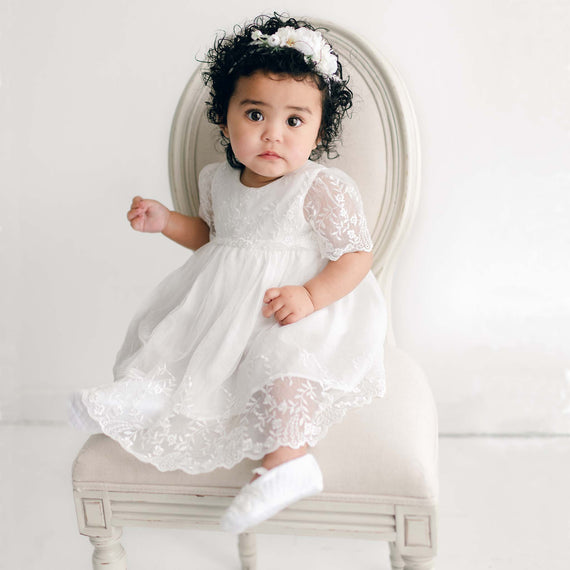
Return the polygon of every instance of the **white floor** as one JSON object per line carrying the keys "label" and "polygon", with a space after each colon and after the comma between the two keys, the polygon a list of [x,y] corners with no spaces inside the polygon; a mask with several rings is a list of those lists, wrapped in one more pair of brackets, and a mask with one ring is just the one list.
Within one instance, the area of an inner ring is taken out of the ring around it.
{"label": "white floor", "polygon": [[[444,438],[440,446],[440,478],[441,484],[438,570],[569,570],[570,563],[570,438]],[[71,463],[85,437],[65,426],[13,426],[0,424],[0,514],[0,568],[10,570],[90,570],[91,548],[88,540],[77,532],[70,480]],[[234,538],[221,533],[143,529],[126,529],[122,541],[128,554],[130,570],[239,570]],[[322,570],[389,570],[388,551],[386,544],[363,541],[262,535],[258,537],[259,570],[311,569]]]}

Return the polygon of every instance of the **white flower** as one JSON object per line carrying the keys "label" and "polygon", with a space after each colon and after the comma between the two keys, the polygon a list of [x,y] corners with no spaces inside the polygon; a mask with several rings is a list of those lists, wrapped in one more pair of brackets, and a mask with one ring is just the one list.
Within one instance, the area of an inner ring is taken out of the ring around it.
{"label": "white flower", "polygon": [[291,27],[282,27],[273,35],[279,38],[279,47],[293,47],[297,40],[296,41],[295,29]]}
{"label": "white flower", "polygon": [[267,40],[268,45],[272,47],[281,47],[281,41],[279,37],[275,34],[272,34],[274,35],[268,37]]}
{"label": "white flower", "polygon": [[310,30],[301,28],[302,29],[297,30],[295,48],[304,54],[318,61],[318,55],[324,41],[320,32],[314,32]]}
{"label": "white flower", "polygon": [[253,45],[266,45],[270,47],[292,48],[303,54],[306,62],[314,65],[317,72],[325,77],[330,78],[336,73],[338,66],[337,57],[332,53],[331,48],[323,37],[320,32],[311,30],[307,28],[295,28],[288,26],[280,29],[270,36],[262,34],[260,30],[255,30],[252,34]]}
{"label": "white flower", "polygon": [[333,75],[336,73],[338,66],[338,61],[335,55],[331,51],[329,46],[323,46],[320,56],[318,67],[321,73],[325,75]]}

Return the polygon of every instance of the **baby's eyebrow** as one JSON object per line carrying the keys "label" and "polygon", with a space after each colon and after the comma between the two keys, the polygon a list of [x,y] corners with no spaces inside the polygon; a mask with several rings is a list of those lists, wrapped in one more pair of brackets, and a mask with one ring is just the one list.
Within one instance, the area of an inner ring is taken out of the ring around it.
{"label": "baby's eyebrow", "polygon": [[[250,99],[245,99],[240,102],[240,106],[244,106],[251,105],[260,106],[271,107],[271,105],[263,101],[256,100]],[[291,109],[291,110],[299,112],[303,112],[311,115],[313,114],[311,109],[307,107],[297,106],[287,106],[287,109]]]}
{"label": "baby's eyebrow", "polygon": [[303,112],[311,115],[313,114],[311,109],[307,107],[301,107],[293,106],[289,106],[288,109],[291,109],[299,112]]}
{"label": "baby's eyebrow", "polygon": [[268,106],[268,104],[262,101],[255,100],[251,99],[245,99],[240,102],[240,106],[252,105],[261,106]]}

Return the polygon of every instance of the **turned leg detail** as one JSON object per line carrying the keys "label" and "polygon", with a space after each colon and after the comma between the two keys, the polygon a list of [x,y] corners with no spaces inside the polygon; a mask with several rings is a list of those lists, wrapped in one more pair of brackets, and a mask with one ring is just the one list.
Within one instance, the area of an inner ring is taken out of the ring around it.
{"label": "turned leg detail", "polygon": [[120,542],[122,532],[122,528],[113,528],[113,534],[109,537],[90,537],[90,542],[94,545],[94,550],[92,559],[93,565],[93,570],[127,570],[126,559],[126,554]]}
{"label": "turned leg detail", "polygon": [[243,533],[238,536],[238,547],[242,570],[256,570],[257,565],[256,548],[256,538],[254,533]]}
{"label": "turned leg detail", "polygon": [[389,542],[390,554],[390,558],[391,566],[392,570],[404,570],[404,561],[401,556],[396,543],[394,542]]}
{"label": "turned leg detail", "polygon": [[434,570],[435,566],[434,557],[425,557],[406,555],[402,555],[404,562],[404,570]]}

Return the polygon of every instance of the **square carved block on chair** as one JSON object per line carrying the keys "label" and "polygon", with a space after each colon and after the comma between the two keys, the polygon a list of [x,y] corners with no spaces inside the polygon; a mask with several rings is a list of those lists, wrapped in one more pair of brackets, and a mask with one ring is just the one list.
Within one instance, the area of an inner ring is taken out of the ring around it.
{"label": "square carved block on chair", "polygon": [[[242,569],[256,569],[255,534],[274,533],[362,538],[389,542],[392,569],[432,570],[437,547],[437,416],[434,402],[426,377],[414,361],[397,347],[390,326],[385,348],[387,395],[348,413],[312,451],[324,474],[324,493],[296,503],[238,538]],[[416,206],[419,186],[419,145],[414,111],[401,79],[385,59],[359,37],[333,24],[321,23],[328,30],[327,35],[344,64],[357,97],[353,116],[346,124],[340,158],[333,163],[344,170],[358,183],[375,247],[373,271],[382,286],[389,308],[391,279],[398,250],[410,226]],[[140,461],[107,436],[100,433],[89,438],[74,461],[72,479],[80,533],[89,537],[94,546],[93,569],[125,570],[127,557],[120,543],[121,529],[126,526],[181,527],[219,530],[219,518],[240,488],[249,481],[258,462],[245,460],[233,468],[193,475],[180,471],[162,472],[151,465]],[[204,103],[207,97],[198,70],[188,82],[175,114],[170,141],[170,177],[175,208],[187,214],[198,215],[197,175],[203,165],[225,159],[215,144],[216,132],[206,121]]]}

